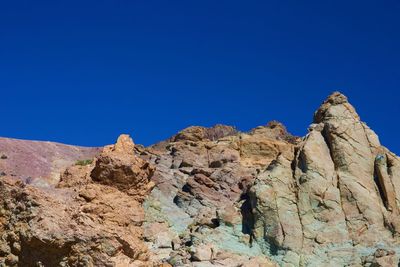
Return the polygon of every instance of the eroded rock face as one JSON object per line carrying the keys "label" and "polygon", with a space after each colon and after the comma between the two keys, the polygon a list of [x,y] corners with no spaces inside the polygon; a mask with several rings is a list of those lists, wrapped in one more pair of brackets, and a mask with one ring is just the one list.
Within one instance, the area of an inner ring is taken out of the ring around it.
{"label": "eroded rock face", "polygon": [[301,138],[290,135],[282,124],[274,121],[245,133],[238,132],[233,127],[221,125],[210,127],[188,127],[169,139],[147,148],[137,145],[126,135],[121,135],[115,145],[105,147],[90,161],[68,167],[62,174],[56,188],[26,184],[8,175],[1,176],[0,193],[4,197],[0,199],[0,263],[10,266],[197,266],[257,267],[283,266],[398,266],[400,251],[400,159],[380,144],[378,137],[359,117],[345,96],[334,92],[317,110],[307,135]]}
{"label": "eroded rock face", "polygon": [[[295,146],[292,138],[290,142],[285,139],[289,135],[281,124],[273,123],[267,126],[258,127],[247,133],[237,133],[233,135],[223,135],[217,140],[205,138],[203,134],[196,134],[197,139],[193,138],[193,129],[197,132],[200,128],[188,128],[183,136],[188,136],[188,131],[191,137],[179,138],[173,138],[170,142],[158,144],[141,152],[142,157],[156,166],[156,170],[153,177],[156,187],[145,203],[146,218],[145,229],[145,237],[148,241],[153,261],[158,262],[166,261],[174,263],[178,266],[275,266],[256,243],[252,244],[253,215],[249,201],[248,190],[262,169],[266,167],[281,154],[293,155]],[[161,230],[174,245],[169,248],[160,245],[158,238],[154,233],[155,227]]]}
{"label": "eroded rock face", "polygon": [[264,251],[283,263],[289,250],[299,255],[297,265],[316,266],[340,266],[348,264],[362,265],[362,254],[370,254],[377,249],[382,248],[399,250],[398,243],[398,191],[394,185],[400,177],[396,172],[388,169],[387,158],[391,159],[390,167],[398,164],[398,158],[381,146],[377,137],[359,118],[353,107],[349,104],[346,97],[339,93],[334,93],[326,100],[315,114],[314,121],[309,133],[298,146],[292,159],[278,158],[277,164],[271,165],[265,172],[258,176],[252,189],[253,207],[256,211],[255,235],[256,241],[265,247]]}
{"label": "eroded rock face", "polygon": [[233,127],[224,125],[216,125],[210,128],[195,126],[189,127],[183,130],[173,137],[171,139],[172,142],[185,141],[202,141],[206,140],[213,141],[217,140],[223,137],[235,135],[239,132]]}
{"label": "eroded rock face", "polygon": [[127,135],[121,135],[118,139],[116,144],[111,146],[106,146],[98,157],[96,158],[95,165],[90,175],[93,180],[102,184],[112,186],[117,188],[136,198],[138,200],[142,202],[152,188],[153,184],[150,179],[154,171],[153,167],[148,163],[134,154],[134,144],[131,138]]}
{"label": "eroded rock face", "polygon": [[[0,242],[0,262],[8,266],[151,266],[147,247],[143,241],[143,232],[142,225],[145,219],[145,215],[141,202],[151,187],[150,176],[151,172],[146,169],[141,159],[136,157],[133,152],[133,141],[127,136],[123,135],[118,139],[117,144],[105,148],[101,154],[91,163],[83,166],[75,165],[68,168],[61,176],[60,184],[55,188],[44,188],[27,185],[22,182],[11,177],[3,177],[0,188],[3,197],[0,204],[1,210],[1,215],[0,227],[2,235]],[[99,173],[100,180],[93,181],[93,173]],[[103,181],[104,173],[111,173],[110,179]],[[125,176],[119,177],[113,183],[116,173]],[[96,172],[96,168],[101,168],[101,172]],[[137,169],[141,169],[136,173],[132,172]],[[106,158],[108,164],[103,164]]]}

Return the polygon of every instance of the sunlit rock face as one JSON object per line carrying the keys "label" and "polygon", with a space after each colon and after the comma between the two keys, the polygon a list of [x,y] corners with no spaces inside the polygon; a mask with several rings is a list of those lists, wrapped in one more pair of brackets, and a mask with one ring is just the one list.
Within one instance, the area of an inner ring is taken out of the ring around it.
{"label": "sunlit rock face", "polygon": [[135,147],[132,139],[127,135],[121,135],[118,139],[116,144],[111,146],[106,146],[98,157],[97,157],[90,175],[93,180],[99,183],[115,187],[131,196],[137,200],[142,202],[152,188],[153,184],[150,179],[155,169],[147,162],[138,157],[134,153],[134,149]]}
{"label": "sunlit rock face", "polygon": [[59,175],[59,181],[56,187],[46,187],[27,184],[20,178],[5,175],[0,183],[0,189],[2,197],[0,201],[1,213],[0,228],[2,235],[0,242],[0,261],[3,266],[152,266],[149,257],[148,249],[143,240],[143,225],[145,214],[141,203],[154,184],[150,181],[152,173],[152,167],[134,154],[134,145],[129,136],[121,135],[116,144],[104,148],[92,159],[81,160],[69,167]]}
{"label": "sunlit rock face", "polygon": [[[3,151],[13,151],[11,159],[19,164],[3,163],[10,158],[0,159],[1,174],[0,229],[3,234],[0,240],[0,265],[11,266],[244,266],[397,266],[399,262],[400,200],[400,159],[381,145],[376,134],[363,123],[346,97],[336,92],[329,96],[315,113],[307,135],[303,138],[292,136],[281,123],[274,121],[244,133],[230,126],[218,125],[209,128],[195,126],[184,129],[173,137],[149,147],[137,146],[128,135],[121,135],[115,144],[99,149],[92,149],[35,144],[37,151],[43,145],[42,158],[31,158],[29,166],[38,166],[32,173],[31,182],[17,175],[9,175],[12,171],[25,174],[29,169],[18,169],[20,164],[28,163],[28,152],[20,149],[18,144],[8,140],[0,142]],[[53,169],[61,174],[51,176],[53,181],[38,174],[48,172],[49,163],[42,165],[38,162],[50,162],[50,158],[60,162],[66,158],[69,164]]]}
{"label": "sunlit rock face", "polygon": [[[355,110],[348,102],[346,97],[339,93],[333,93],[315,113],[314,122],[310,127],[309,132],[298,145],[292,158],[280,156],[277,161],[257,177],[251,190],[252,202],[256,219],[254,235],[257,243],[262,245],[265,253],[269,254],[280,262],[287,262],[295,256],[295,266],[326,266],[365,265],[372,264],[371,255],[378,249],[398,252],[399,216],[398,210],[399,188],[396,184],[400,178],[398,170],[399,158],[380,145],[377,135],[361,121]],[[397,257],[392,253],[392,258]]]}

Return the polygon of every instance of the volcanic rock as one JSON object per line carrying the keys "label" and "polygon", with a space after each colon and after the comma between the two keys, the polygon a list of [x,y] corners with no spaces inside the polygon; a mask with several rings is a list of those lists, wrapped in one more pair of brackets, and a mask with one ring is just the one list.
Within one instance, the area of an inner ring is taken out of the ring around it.
{"label": "volcanic rock", "polygon": [[134,144],[131,138],[127,135],[121,135],[118,139],[116,144],[111,146],[106,146],[98,157],[96,158],[95,165],[90,175],[93,180],[105,185],[111,185],[128,194],[134,196],[138,200],[142,201],[152,188],[153,184],[150,180],[154,170],[149,163],[134,155]]}
{"label": "volcanic rock", "polygon": [[391,158],[392,166],[397,165],[399,160],[396,156],[380,145],[378,138],[360,119],[355,110],[348,102],[345,96],[336,92],[325,101],[315,114],[309,133],[298,146],[292,158],[280,156],[266,171],[260,174],[251,190],[252,206],[255,211],[255,237],[265,253],[285,261],[285,256],[279,256],[283,252],[287,254],[289,250],[300,256],[296,265],[343,266],[349,264],[357,265],[361,263],[362,251],[375,250],[380,247],[397,249],[398,223],[398,206],[399,192],[394,186],[397,175],[396,169],[388,167],[387,158]]}
{"label": "volcanic rock", "polygon": [[[144,198],[150,183],[147,178],[147,184],[143,181],[130,189],[128,194],[118,189],[121,179],[115,186],[96,183],[90,179],[90,175],[96,167],[94,163],[85,166],[73,165],[64,172],[57,188],[44,188],[27,185],[11,177],[5,177],[0,184],[0,190],[3,197],[0,202],[1,212],[0,229],[3,234],[0,243],[2,250],[0,261],[9,266],[152,266],[148,261],[149,255],[142,237],[143,233],[142,226],[145,216],[143,209],[139,201]],[[113,148],[117,156],[124,153],[131,143],[129,138],[122,136]],[[115,166],[111,163],[121,164],[116,160],[103,167],[102,171],[111,173],[122,165]],[[126,156],[135,163],[133,151]],[[97,159],[104,160],[104,152]],[[127,183],[131,183],[130,179],[125,179]],[[141,158],[136,160],[141,163]]]}
{"label": "volcanic rock", "polygon": [[398,266],[400,249],[400,158],[381,145],[376,134],[361,120],[354,108],[343,94],[335,92],[326,99],[315,113],[307,135],[302,138],[291,135],[281,123],[274,121],[246,132],[238,132],[233,126],[217,125],[211,128],[194,126],[185,129],[168,139],[149,147],[135,145],[129,135],[121,135],[116,144],[99,149],[81,148],[46,143],[0,139],[0,176],[0,266],[199,266],[253,267],[286,266]]}

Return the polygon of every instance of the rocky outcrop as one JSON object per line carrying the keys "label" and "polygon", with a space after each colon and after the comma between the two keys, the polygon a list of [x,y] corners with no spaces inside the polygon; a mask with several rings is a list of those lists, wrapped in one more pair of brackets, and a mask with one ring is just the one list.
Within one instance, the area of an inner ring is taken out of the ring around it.
{"label": "rocky outcrop", "polygon": [[134,196],[137,200],[142,201],[146,197],[153,186],[153,182],[150,181],[151,176],[153,175],[154,169],[149,163],[138,157],[134,153],[134,144],[131,138],[127,135],[121,135],[115,145],[105,147],[99,156],[96,158],[95,165],[90,175],[93,180],[102,184],[115,187],[129,195]]}
{"label": "rocky outcrop", "polygon": [[[272,262],[263,254],[261,248],[251,245],[252,224],[252,214],[247,191],[261,170],[267,166],[282,153],[294,153],[294,143],[298,140],[293,137],[289,143],[285,138],[289,136],[282,125],[274,122],[266,126],[258,127],[247,133],[237,133],[233,135],[223,135],[217,140],[206,138],[173,138],[170,142],[162,143],[141,151],[141,156],[157,167],[153,179],[157,185],[145,203],[146,218],[145,229],[145,237],[152,253],[154,262],[166,261],[175,263],[176,266],[220,266],[273,266]],[[160,240],[159,232],[163,232],[162,243]],[[183,130],[184,135],[188,136],[187,130]],[[193,128],[189,128],[191,137]],[[205,136],[199,134],[195,136]]]}
{"label": "rocky outcrop", "polygon": [[[141,159],[136,157],[133,152],[133,142],[128,136],[122,135],[115,145],[106,147],[100,155],[93,162],[83,166],[79,165],[74,165],[68,168],[61,176],[61,180],[57,188],[40,188],[25,184],[10,177],[5,177],[0,185],[3,198],[0,204],[2,215],[0,226],[2,237],[0,241],[0,265],[13,266],[153,266],[148,260],[149,256],[142,236],[143,232],[142,227],[145,217],[141,202],[151,187],[151,172],[145,166],[151,169],[149,165],[143,163]],[[101,180],[105,173],[114,174],[105,181]],[[133,174],[132,170],[141,170]],[[93,173],[100,174],[96,177]]]}
{"label": "rocky outcrop", "polygon": [[[264,252],[280,262],[285,262],[289,251],[297,256],[294,266],[327,266],[362,265],[364,254],[373,254],[376,250],[381,248],[398,250],[398,204],[396,200],[399,194],[394,185],[399,177],[392,165],[398,165],[398,158],[381,146],[377,137],[359,118],[353,107],[349,104],[346,97],[339,93],[334,93],[326,100],[315,114],[309,133],[299,145],[291,158],[280,156],[275,164],[271,164],[263,173],[258,176],[252,190],[252,203],[256,219],[254,232],[256,241],[264,247]],[[387,162],[387,156],[392,161],[389,168]]]}
{"label": "rocky outcrop", "polygon": [[[279,266],[292,267],[311,266],[396,266],[400,263],[400,159],[380,144],[378,137],[360,118],[345,96],[339,93],[332,93],[315,113],[307,135],[302,138],[292,136],[281,123],[274,121],[243,133],[230,126],[218,125],[209,128],[193,126],[164,141],[149,147],[135,145],[128,135],[121,135],[115,145],[107,146],[93,155],[92,160],[78,161],[63,171],[56,186],[40,186],[40,177],[36,178],[37,182],[30,184],[23,179],[6,174],[1,177],[0,192],[4,197],[0,199],[0,265],[11,266],[194,266],[258,267]],[[27,157],[16,153],[13,159]]]}
{"label": "rocky outcrop", "polygon": [[[158,184],[146,204],[147,217],[145,228],[167,221],[162,230],[171,244],[178,242],[180,248],[160,248],[150,232],[146,235],[156,260],[172,260],[184,265],[191,261],[211,262],[209,249],[250,257],[257,255],[274,260],[281,266],[391,266],[397,265],[399,249],[398,226],[399,158],[380,145],[378,138],[359,117],[344,95],[334,92],[317,111],[307,136],[301,139],[291,136],[281,124],[273,122],[266,126],[258,127],[249,132],[226,136],[214,141],[206,138],[189,138],[175,139],[144,151],[142,156],[156,165],[154,180]],[[183,252],[181,247],[195,251],[191,253]],[[173,201],[177,206],[165,204]]]}
{"label": "rocky outcrop", "polygon": [[207,140],[214,141],[219,139],[223,137],[230,136],[237,134],[238,132],[234,127],[223,125],[217,125],[210,128],[195,126],[190,127],[183,130],[173,137],[172,137],[171,141],[174,142],[185,140],[188,141],[200,141]]}

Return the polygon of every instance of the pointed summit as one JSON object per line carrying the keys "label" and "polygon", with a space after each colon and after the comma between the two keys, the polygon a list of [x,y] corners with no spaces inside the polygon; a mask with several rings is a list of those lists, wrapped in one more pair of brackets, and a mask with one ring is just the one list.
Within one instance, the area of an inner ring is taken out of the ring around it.
{"label": "pointed summit", "polygon": [[348,98],[345,95],[338,91],[336,91],[329,95],[328,98],[324,101],[324,105],[325,103],[329,103],[333,105],[343,104],[348,102]]}
{"label": "pointed summit", "polygon": [[134,143],[132,139],[129,135],[125,134],[121,134],[118,138],[117,142],[114,146],[114,151],[120,152],[123,153],[132,154],[133,156],[134,147],[135,147]]}
{"label": "pointed summit", "polygon": [[101,153],[95,160],[95,165],[90,174],[92,180],[101,184],[114,187],[134,197],[137,201],[142,202],[154,185],[150,180],[154,172],[154,167],[144,160],[134,154],[134,150],[135,146],[133,141],[130,136],[126,134],[119,135],[119,137],[115,145],[106,146]]}
{"label": "pointed summit", "polygon": [[[395,236],[400,236],[400,188],[397,181],[400,174],[400,162],[396,156],[380,144],[378,136],[360,119],[354,108],[348,101],[347,97],[338,92],[333,92],[322,104],[314,115],[314,122],[298,153],[298,168],[295,173],[299,178],[299,191],[298,196],[304,196],[304,200],[298,202],[299,214],[313,214],[309,219],[306,215],[302,220],[313,226],[309,228],[303,223],[304,236],[311,236],[314,231],[317,238],[322,237],[322,240],[335,240],[332,242],[345,243],[350,239],[355,244],[370,247],[379,242],[393,242],[391,238]],[[313,208],[311,203],[320,201],[322,196],[322,203],[333,203],[323,211],[323,217],[317,214],[322,211]],[[326,223],[330,226],[317,231],[314,225],[322,226]],[[339,229],[334,227],[341,225]]]}
{"label": "pointed summit", "polygon": [[341,93],[336,91],[329,96],[315,113],[314,116],[314,123],[319,123],[324,122],[328,120],[352,120],[356,122],[360,122],[360,118],[355,109],[348,101],[347,97]]}

